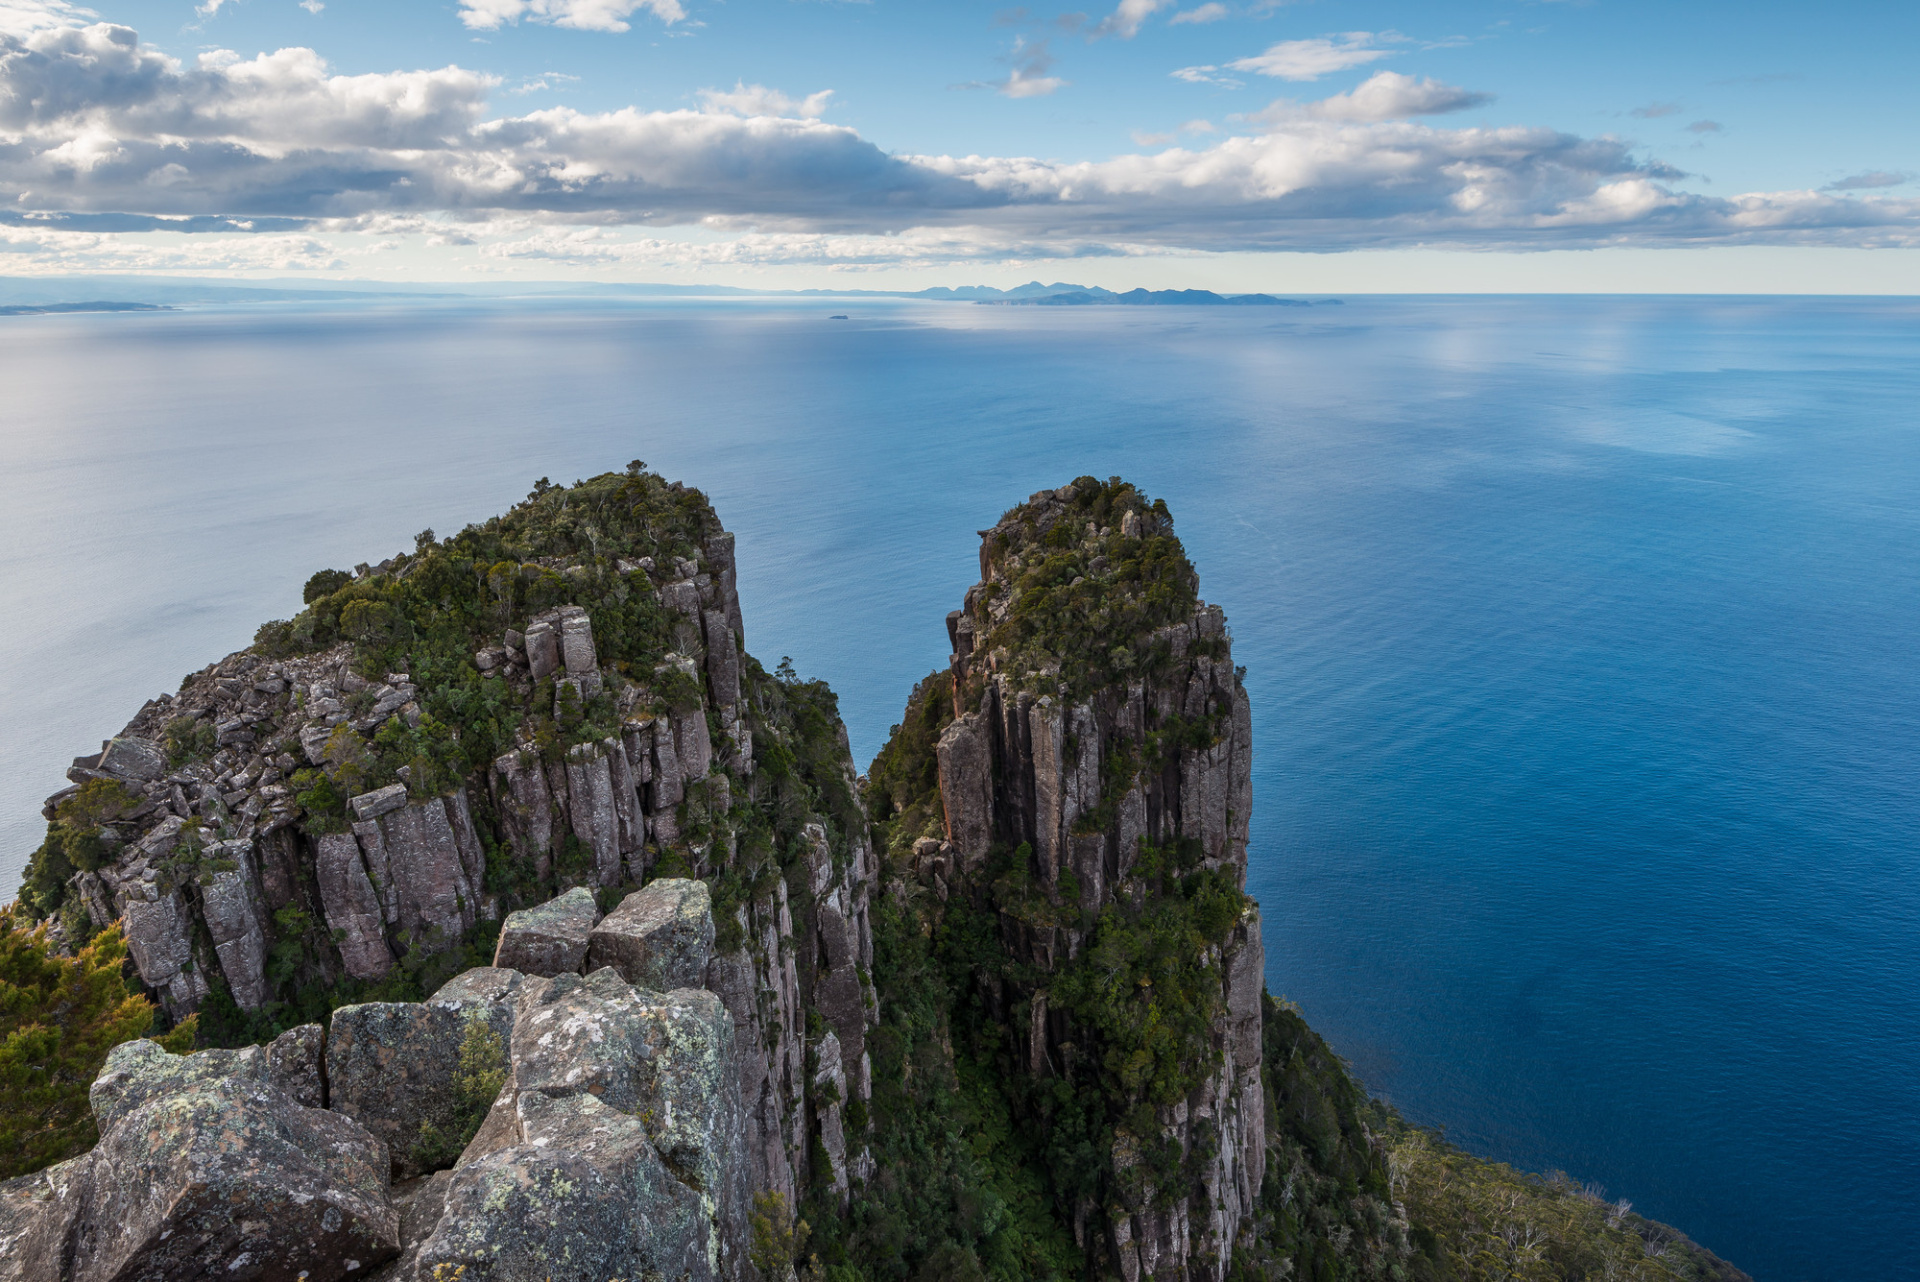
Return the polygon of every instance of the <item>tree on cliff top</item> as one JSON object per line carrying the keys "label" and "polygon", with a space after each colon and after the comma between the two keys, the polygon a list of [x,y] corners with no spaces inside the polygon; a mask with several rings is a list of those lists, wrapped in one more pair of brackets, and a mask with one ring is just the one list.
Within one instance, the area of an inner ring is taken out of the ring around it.
{"label": "tree on cliff top", "polygon": [[[97,1132],[89,1101],[89,1089],[113,1045],[147,1034],[152,1027],[155,1007],[128,988],[123,972],[128,949],[117,921],[71,958],[50,952],[45,923],[30,931],[8,924],[0,935],[0,1178],[11,1178],[82,1153],[95,1144]],[[191,1020],[159,1040],[168,1049],[180,1054],[191,1049],[195,1030]]]}

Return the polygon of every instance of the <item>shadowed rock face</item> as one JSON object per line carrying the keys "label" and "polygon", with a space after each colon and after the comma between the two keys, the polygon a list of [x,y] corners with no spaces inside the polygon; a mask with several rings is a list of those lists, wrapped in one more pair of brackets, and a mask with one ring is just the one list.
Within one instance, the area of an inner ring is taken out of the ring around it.
{"label": "shadowed rock face", "polygon": [[422,1175],[450,1162],[459,1150],[452,1107],[455,1075],[461,1071],[462,1046],[471,1020],[482,1020],[504,1046],[513,1034],[516,993],[524,979],[518,972],[483,967],[454,978],[425,1003],[373,1003],[341,1007],[333,1013],[327,1041],[326,1060],[330,1107],[358,1121],[388,1146],[396,1179]]}

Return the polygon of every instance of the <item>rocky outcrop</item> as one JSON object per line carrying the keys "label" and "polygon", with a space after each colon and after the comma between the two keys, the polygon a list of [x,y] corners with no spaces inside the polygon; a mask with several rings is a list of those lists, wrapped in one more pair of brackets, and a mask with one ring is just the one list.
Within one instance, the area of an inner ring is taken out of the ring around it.
{"label": "rocky outcrop", "polygon": [[510,913],[503,924],[494,959],[494,966],[536,976],[550,977],[564,972],[579,972],[586,962],[591,934],[601,917],[593,894],[583,887],[578,887],[542,905]]}
{"label": "rocky outcrop", "polygon": [[[1222,610],[1196,599],[1194,573],[1171,536],[1170,519],[1127,486],[1086,479],[1018,506],[982,536],[981,577],[948,620],[950,681],[915,698],[951,700],[932,751],[939,795],[927,830],[896,832],[894,850],[937,889],[997,907],[1004,945],[1031,981],[1002,983],[988,995],[1035,1077],[1069,1072],[1093,1034],[1049,996],[1050,978],[1077,967],[1097,928],[1125,930],[1126,913],[1103,927],[1110,906],[1131,911],[1180,893],[1165,877],[1207,871],[1244,890],[1251,797],[1251,717]],[[1073,1208],[1077,1238],[1102,1269],[1125,1278],[1226,1278],[1236,1237],[1252,1212],[1266,1169],[1260,1009],[1264,963],[1257,908],[1245,899],[1201,958],[1219,993],[1208,1038],[1187,1048],[1177,1075],[1183,1098],[1155,1105],[1155,1125],[1142,1134],[1137,1107],[1115,1122],[1107,1161],[1106,1204]],[[1181,1183],[1163,1188],[1148,1177],[1147,1149],[1184,1154]]]}
{"label": "rocky outcrop", "polygon": [[[738,1100],[741,1188],[782,1194],[795,1210],[811,1189],[850,1190],[870,1161],[847,1110],[870,1093],[869,1031],[875,1019],[868,887],[878,868],[831,694],[765,671],[745,652],[733,543],[698,493],[634,471],[567,488],[543,487],[504,517],[351,574],[318,575],[299,618],[262,628],[260,644],[195,673],[69,770],[70,786],[47,801],[50,835],[23,898],[67,946],[118,916],[143,983],[177,1020],[222,989],[243,1012],[358,983],[404,986],[431,955],[472,945],[480,926],[503,917],[496,971],[554,980],[609,964],[642,992],[706,991],[732,1029],[727,1090]],[[422,1003],[356,1003],[338,1011],[325,1055],[333,1109],[380,1139],[403,1182],[451,1162],[447,1090],[474,1014],[506,1045],[520,998],[442,992]],[[627,902],[605,923],[593,911],[594,895],[617,889]],[[821,1078],[817,1066],[829,1037],[841,1068]],[[62,861],[70,841],[87,843],[86,868]],[[632,1191],[637,1167],[601,1173]]]}
{"label": "rocky outcrop", "polygon": [[588,953],[589,968],[612,967],[631,984],[660,991],[698,986],[705,980],[715,935],[710,893],[705,883],[686,879],[664,879],[653,882],[627,899],[591,931]]}
{"label": "rocky outcrop", "polygon": [[467,972],[441,988],[426,1003],[374,1003],[341,1007],[333,1013],[325,1054],[330,1106],[360,1123],[387,1145],[396,1179],[424,1174],[451,1162],[464,1144],[456,1111],[455,1079],[463,1070],[462,1055],[471,1022],[478,1020],[504,1046],[513,1037],[516,991],[524,981],[519,972],[490,968]]}
{"label": "rocky outcrop", "polygon": [[144,1040],[117,1047],[92,1092],[102,1140],[85,1156],[0,1187],[0,1278],[12,1282],[104,1282],[108,1279],[170,1280],[209,1277],[326,1282],[364,1273],[396,1255],[400,1223],[388,1196],[386,1147],[351,1119],[298,1097],[319,1082],[310,1070],[318,1039],[303,1033],[288,1046],[175,1057]]}

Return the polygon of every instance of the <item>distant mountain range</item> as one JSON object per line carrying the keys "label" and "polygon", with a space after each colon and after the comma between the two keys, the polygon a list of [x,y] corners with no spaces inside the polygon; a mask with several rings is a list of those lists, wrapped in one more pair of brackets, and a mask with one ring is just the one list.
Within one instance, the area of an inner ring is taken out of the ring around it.
{"label": "distant mountain range", "polygon": [[[372,297],[453,300],[465,297],[698,297],[897,298],[1030,306],[1133,305],[1304,306],[1337,304],[1340,299],[1300,300],[1260,293],[1222,294],[1205,289],[1112,291],[1102,287],[1035,280],[1008,290],[989,286],[935,287],[916,291],[844,289],[760,290],[729,286],[559,282],[424,284],[287,279],[237,282],[220,279],[125,275],[80,275],[64,277],[0,277],[0,315],[43,310],[137,310],[132,304],[218,304],[340,300]],[[94,301],[104,298],[122,300],[111,304]]]}

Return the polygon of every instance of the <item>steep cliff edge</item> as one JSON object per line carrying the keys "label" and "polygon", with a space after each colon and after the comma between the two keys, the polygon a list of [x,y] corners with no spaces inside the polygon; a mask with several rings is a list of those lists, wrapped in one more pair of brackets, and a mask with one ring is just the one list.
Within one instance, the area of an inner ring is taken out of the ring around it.
{"label": "steep cliff edge", "polygon": [[[1014,1125],[1030,1129],[1053,1217],[1067,1226],[1082,1267],[1124,1278],[1226,1278],[1267,1176],[1269,1132],[1263,1070],[1263,958],[1257,905],[1245,895],[1253,722],[1222,611],[1198,599],[1198,578],[1173,532],[1170,513],[1120,480],[1083,479],[1014,508],[981,537],[981,578],[946,622],[953,649],[949,669],[924,681],[869,775],[868,802],[883,832],[896,898],[918,904],[927,934],[973,956],[948,960],[958,1056],[980,1064]],[[1350,1251],[1388,1261],[1406,1255],[1404,1231],[1385,1198],[1384,1161],[1369,1135],[1339,1136],[1338,1151],[1377,1194]]]}
{"label": "steep cliff edge", "polygon": [[[729,537],[702,496],[635,466],[567,488],[544,483],[507,515],[377,565],[313,576],[303,612],[146,707],[56,794],[0,959],[0,1081],[30,1088],[2,1121],[45,1139],[20,1172],[77,1149],[89,1101],[99,1145],[0,1188],[0,1282],[145,1277],[602,1280],[617,1277],[868,1282],[1011,1279],[1635,1279],[1743,1282],[1739,1270],[1592,1189],[1474,1159],[1374,1102],[1294,1009],[1265,994],[1258,908],[1245,894],[1254,723],[1223,612],[1204,603],[1167,509],[1115,478],[1042,491],[982,534],[981,578],[947,621],[950,665],[920,683],[866,779],[856,778],[831,690],[746,654]],[[119,988],[119,919],[141,984],[206,1049],[187,1057],[127,1041],[149,1009]],[[94,986],[86,1034],[58,1049],[81,982]]]}
{"label": "steep cliff edge", "polygon": [[253,647],[194,674],[69,770],[71,786],[47,800],[48,838],[30,863],[17,912],[49,923],[56,944],[73,945],[120,918],[141,979],[176,1019],[198,1011],[203,1038],[234,1044],[265,1039],[356,1000],[420,998],[459,969],[490,960],[501,916],[572,885],[594,889],[609,907],[625,891],[662,876],[692,876],[709,884],[717,927],[711,982],[736,1024],[752,1185],[797,1204],[810,1179],[844,1191],[866,1159],[846,1146],[842,1112],[869,1094],[866,1032],[873,1019],[867,892],[874,861],[836,704],[825,686],[766,671],[745,652],[732,542],[702,494],[634,467],[566,488],[542,483],[509,513],[376,565],[314,575],[298,617],[263,627]]}

